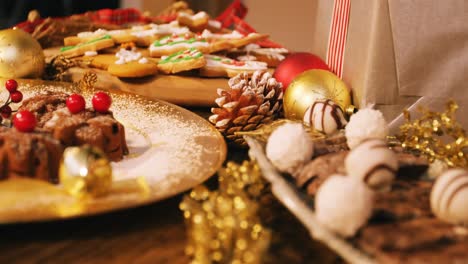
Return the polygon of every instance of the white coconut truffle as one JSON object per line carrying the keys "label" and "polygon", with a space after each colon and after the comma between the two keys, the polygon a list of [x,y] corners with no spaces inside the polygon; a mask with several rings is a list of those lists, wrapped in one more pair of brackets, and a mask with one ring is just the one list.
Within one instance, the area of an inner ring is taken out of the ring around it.
{"label": "white coconut truffle", "polygon": [[314,102],[310,107],[308,107],[304,115],[303,121],[306,125],[314,127],[317,130],[322,132],[326,134],[331,134],[344,127],[347,122],[344,116],[344,114],[341,108],[331,100],[327,99],[328,100]]}
{"label": "white coconut truffle", "polygon": [[359,180],[367,184],[371,188],[375,190],[389,190],[397,172],[398,168],[398,162],[396,154],[391,150],[388,147],[385,141],[380,139],[369,139],[362,142],[348,154],[345,160],[345,167],[347,174],[351,177],[355,177]]}
{"label": "white coconut truffle", "polygon": [[266,154],[275,167],[282,172],[287,172],[292,174],[296,168],[308,161],[312,158],[314,149],[312,140],[304,128],[302,124],[294,123],[286,123],[273,131],[268,140],[266,147]]}
{"label": "white coconut truffle", "polygon": [[345,129],[345,135],[347,139],[347,143],[350,149],[352,149],[357,146],[361,142],[366,139],[370,138],[385,139],[388,135],[389,131],[387,122],[380,111],[368,108],[360,110],[356,113],[351,116],[349,121]]}
{"label": "white coconut truffle", "polygon": [[352,177],[337,175],[333,175],[324,182],[317,191],[315,202],[316,215],[318,220],[326,227],[344,237],[353,237],[359,229],[366,224],[372,213],[373,205],[373,193],[363,182],[359,181]]}
{"label": "white coconut truffle", "polygon": [[438,177],[432,188],[430,199],[431,208],[433,213],[440,219],[449,223],[467,225],[468,221],[468,171],[463,169],[450,169]]}

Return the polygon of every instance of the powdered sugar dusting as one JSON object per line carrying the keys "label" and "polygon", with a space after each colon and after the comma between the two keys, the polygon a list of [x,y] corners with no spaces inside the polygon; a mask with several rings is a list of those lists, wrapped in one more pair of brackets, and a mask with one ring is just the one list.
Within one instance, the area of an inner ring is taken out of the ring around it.
{"label": "powdered sugar dusting", "polygon": [[[202,175],[212,173],[221,163],[224,158],[224,145],[219,142],[219,134],[209,125],[200,125],[200,120],[172,106],[160,102],[148,100],[135,95],[123,94],[112,94],[113,102],[111,108],[115,118],[125,125],[127,143],[129,147],[130,154],[121,161],[112,163],[114,179],[116,181],[144,176],[150,185],[160,188],[170,188],[183,180],[191,180],[195,181]],[[36,86],[24,84],[19,89],[23,92],[25,99],[41,92],[50,91],[74,92],[68,87],[42,85]],[[87,107],[91,107],[92,91],[85,91],[80,93],[86,98]],[[6,99],[6,92],[1,92],[0,97]]]}

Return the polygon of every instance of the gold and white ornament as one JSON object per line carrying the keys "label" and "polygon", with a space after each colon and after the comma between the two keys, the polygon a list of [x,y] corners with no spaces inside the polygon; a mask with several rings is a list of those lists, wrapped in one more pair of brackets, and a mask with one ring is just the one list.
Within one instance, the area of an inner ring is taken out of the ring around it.
{"label": "gold and white ornament", "polygon": [[319,100],[313,103],[306,111],[303,118],[303,122],[307,125],[312,127],[317,130],[326,134],[331,134],[344,127],[347,122],[344,116],[342,109],[335,103],[329,99],[324,100]]}
{"label": "gold and white ornament", "polygon": [[307,109],[309,107],[317,101],[329,99],[333,101],[341,107],[347,113],[352,106],[350,90],[342,80],[337,76],[329,71],[316,69],[306,71],[296,76],[286,90],[283,101],[285,118],[295,120],[302,120]]}
{"label": "gold and white ornament", "polygon": [[43,51],[39,43],[29,34],[20,29],[8,29],[0,31],[0,77],[9,78],[30,78],[40,77],[44,71],[45,65],[45,59]]}
{"label": "gold and white ornament", "polygon": [[432,212],[440,219],[450,223],[457,224],[468,225],[468,171],[463,169],[450,169],[438,177],[431,191],[430,201]]}

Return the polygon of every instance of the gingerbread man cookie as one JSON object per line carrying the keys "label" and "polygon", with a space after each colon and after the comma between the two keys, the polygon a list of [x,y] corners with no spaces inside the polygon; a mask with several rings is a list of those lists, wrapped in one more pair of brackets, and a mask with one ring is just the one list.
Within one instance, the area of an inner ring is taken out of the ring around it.
{"label": "gingerbread man cookie", "polygon": [[239,32],[235,30],[229,33],[212,33],[212,32],[208,30],[204,30],[201,35],[203,37],[211,41],[221,40],[225,40],[229,42],[232,46],[234,48],[242,47],[243,46],[263,40],[269,37],[267,36],[269,35],[256,33],[251,33],[247,35],[244,35]]}
{"label": "gingerbread man cookie", "polygon": [[158,64],[158,69],[162,72],[167,74],[171,74],[189,70],[196,69],[203,67],[207,63],[202,52],[195,48],[190,48],[185,50],[179,51],[171,55],[162,57]]}
{"label": "gingerbread man cookie", "polygon": [[206,65],[200,68],[200,75],[207,77],[232,77],[242,72],[246,72],[250,74],[258,70],[267,70],[267,64],[262,62],[254,61],[239,61],[235,60],[225,57],[213,55],[205,55],[206,61]]}
{"label": "gingerbread man cookie", "polygon": [[62,55],[68,58],[80,56],[85,54],[85,52],[90,51],[96,51],[100,50],[114,46],[114,42],[110,35],[104,35],[104,36],[96,38],[93,39],[83,43],[73,46],[66,46],[61,48],[60,51],[60,55]]}
{"label": "gingerbread man cookie", "polygon": [[182,12],[178,14],[177,20],[179,23],[181,25],[189,27],[191,31],[196,32],[198,32],[204,30],[208,25],[210,19],[209,15],[206,12],[202,11],[193,15],[185,13]]}

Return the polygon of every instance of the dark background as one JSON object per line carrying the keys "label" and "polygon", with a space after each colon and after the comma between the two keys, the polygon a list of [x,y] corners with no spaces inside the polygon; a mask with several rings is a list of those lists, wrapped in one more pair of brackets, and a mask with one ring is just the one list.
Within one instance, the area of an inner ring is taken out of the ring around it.
{"label": "dark background", "polygon": [[87,11],[96,10],[104,8],[117,8],[121,5],[119,0],[57,0],[2,0],[0,3],[0,28],[6,28],[11,27],[23,21],[27,20],[28,12],[35,9],[38,10],[42,17],[54,17],[67,16],[69,15],[83,13]]}

